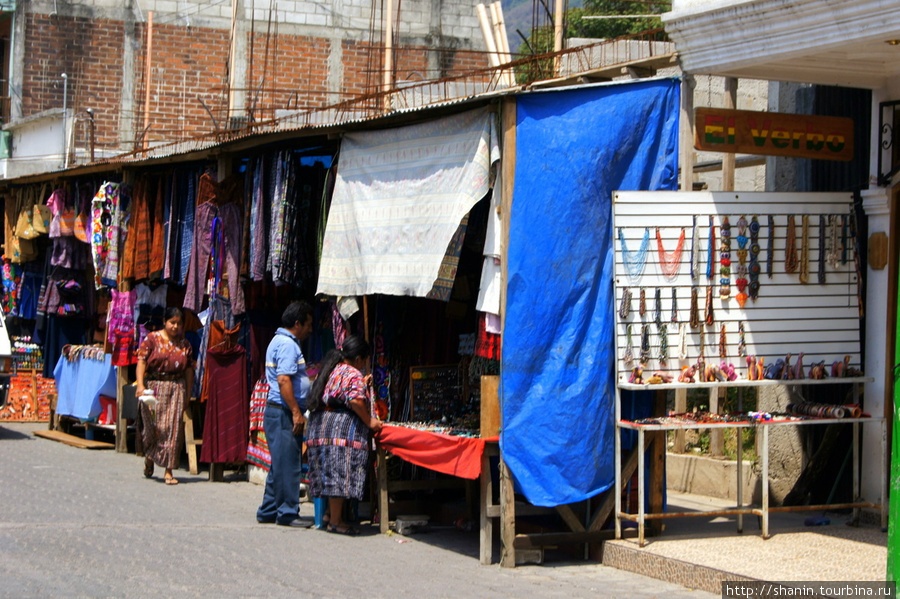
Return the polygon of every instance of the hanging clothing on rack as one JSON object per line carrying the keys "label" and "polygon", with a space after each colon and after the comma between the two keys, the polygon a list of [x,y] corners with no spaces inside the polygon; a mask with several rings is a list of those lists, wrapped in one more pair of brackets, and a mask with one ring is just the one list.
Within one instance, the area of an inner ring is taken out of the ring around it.
{"label": "hanging clothing on rack", "polygon": [[[239,178],[230,178],[219,187],[209,174],[205,174],[201,180],[203,190],[198,196],[198,203],[195,213],[195,229],[184,307],[199,312],[208,280],[209,264],[214,248],[218,250],[228,281],[229,300],[233,314],[241,314],[245,311],[243,291],[241,287],[239,262],[240,258],[243,212],[240,205],[232,201],[239,192]],[[213,238],[213,225],[216,218],[220,222],[223,246],[218,246]],[[213,294],[218,293],[218,289],[213,289]]]}
{"label": "hanging clothing on rack", "polygon": [[153,198],[150,225],[150,238],[148,276],[149,280],[160,280],[163,275],[165,260],[165,196],[166,180],[162,177],[157,177],[154,182],[155,191],[147,197]]}
{"label": "hanging clothing on rack", "polygon": [[208,349],[207,366],[206,370],[209,382],[209,398],[206,404],[202,448],[200,461],[209,463],[244,462],[249,438],[249,409],[245,351],[243,347],[225,341]]}
{"label": "hanging clothing on rack", "polygon": [[[208,328],[207,346],[209,349],[204,353],[208,356],[213,349],[229,348],[237,344],[241,325],[240,323],[236,323],[232,328],[226,328],[224,321],[216,320],[209,323]],[[212,375],[208,369],[204,367],[199,398],[201,402],[206,402],[210,396],[210,387]]]}
{"label": "hanging clothing on rack", "polygon": [[111,300],[107,315],[107,341],[112,348],[112,365],[117,366],[125,366],[136,364],[137,360],[135,354],[137,347],[135,332],[135,303],[137,294],[135,290],[127,291],[120,291],[116,289],[111,289]]}
{"label": "hanging clothing on rack", "polygon": [[253,179],[251,195],[251,202],[249,252],[249,278],[254,281],[262,281],[265,276],[268,251],[267,225],[270,221],[270,215],[268,210],[269,204],[266,200],[264,191],[266,187],[266,157],[259,157],[254,164]]}
{"label": "hanging clothing on rack", "polygon": [[126,185],[112,182],[104,182],[92,200],[91,220],[92,224],[91,249],[95,273],[94,278],[95,285],[98,289],[104,286],[115,287],[118,279],[120,244],[127,234],[130,202],[130,191]]}

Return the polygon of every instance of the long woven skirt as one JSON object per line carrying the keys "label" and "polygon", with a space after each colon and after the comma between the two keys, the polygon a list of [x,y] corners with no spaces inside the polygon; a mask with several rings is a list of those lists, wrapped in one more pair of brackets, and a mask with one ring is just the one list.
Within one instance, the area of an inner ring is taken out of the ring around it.
{"label": "long woven skirt", "polygon": [[175,468],[179,466],[184,437],[182,421],[184,408],[185,384],[183,380],[172,381],[150,380],[147,385],[154,390],[157,401],[155,418],[151,418],[150,411],[143,402],[139,402],[143,424],[142,439],[144,447],[144,455],[163,468]]}
{"label": "long woven skirt", "polygon": [[308,425],[306,442],[309,465],[310,495],[314,497],[338,497],[363,499],[369,452],[369,440],[368,429],[356,415],[350,412],[326,412],[320,411],[311,413]]}

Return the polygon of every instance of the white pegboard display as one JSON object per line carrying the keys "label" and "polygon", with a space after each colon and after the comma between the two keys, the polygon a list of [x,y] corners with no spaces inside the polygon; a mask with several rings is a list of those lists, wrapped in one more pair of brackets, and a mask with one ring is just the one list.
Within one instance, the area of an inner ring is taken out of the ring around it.
{"label": "white pegboard display", "polygon": [[[764,365],[788,358],[793,366],[803,353],[804,376],[809,378],[811,365],[823,362],[830,377],[832,364],[849,356],[849,368],[860,370],[860,317],[856,244],[851,216],[852,195],[842,193],[619,192],[613,197],[615,258],[617,381],[628,382],[634,367],[642,363],[645,378],[658,370],[676,379],[685,365],[732,363],[740,379],[748,379],[747,357],[762,358]],[[644,294],[644,314],[639,313],[641,289]],[[697,294],[697,308],[692,310],[692,295]],[[710,222],[714,241],[710,253]],[[628,293],[632,301],[622,303]],[[726,249],[722,239],[730,239]]]}

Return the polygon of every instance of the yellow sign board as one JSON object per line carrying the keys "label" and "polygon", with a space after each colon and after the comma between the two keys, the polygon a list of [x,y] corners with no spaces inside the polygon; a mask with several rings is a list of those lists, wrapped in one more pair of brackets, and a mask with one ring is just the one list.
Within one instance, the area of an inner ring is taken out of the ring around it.
{"label": "yellow sign board", "polygon": [[770,155],[827,160],[848,161],[853,158],[854,151],[853,120],[848,118],[708,108],[696,108],[695,113],[695,134],[694,147],[699,150],[719,152]]}

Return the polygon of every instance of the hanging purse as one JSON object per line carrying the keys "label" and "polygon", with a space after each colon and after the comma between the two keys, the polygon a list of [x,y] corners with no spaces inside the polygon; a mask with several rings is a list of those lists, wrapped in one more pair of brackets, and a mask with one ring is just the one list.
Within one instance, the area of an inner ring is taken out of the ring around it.
{"label": "hanging purse", "polygon": [[33,210],[32,205],[34,202],[34,190],[30,187],[20,191],[19,200],[19,211],[15,228],[15,236],[29,240],[38,237],[40,233],[34,230],[32,223]]}
{"label": "hanging purse", "polygon": [[16,236],[28,240],[38,237],[40,233],[34,230],[32,223],[32,208],[25,208],[20,211],[18,217],[16,227]]}
{"label": "hanging purse", "polygon": [[34,205],[32,221],[32,226],[34,230],[42,234],[45,234],[49,232],[50,223],[52,219],[52,213],[49,207],[39,203]]}
{"label": "hanging purse", "polygon": [[91,221],[88,207],[90,203],[82,196],[82,191],[76,183],[75,200],[78,211],[74,225],[74,234],[77,239],[86,243],[90,243],[90,225]]}
{"label": "hanging purse", "polygon": [[60,236],[73,236],[75,233],[75,227],[76,215],[74,207],[68,206],[64,206],[59,215],[59,220]]}

